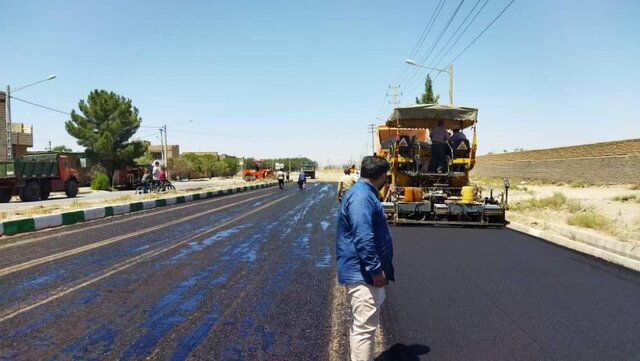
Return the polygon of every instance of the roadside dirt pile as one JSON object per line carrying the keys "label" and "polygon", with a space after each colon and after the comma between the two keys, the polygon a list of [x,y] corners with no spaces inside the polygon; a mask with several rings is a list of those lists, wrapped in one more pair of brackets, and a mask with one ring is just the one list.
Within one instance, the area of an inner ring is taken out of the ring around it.
{"label": "roadside dirt pile", "polygon": [[487,155],[479,156],[472,174],[481,177],[516,177],[524,179],[535,179],[549,181],[562,181],[566,182],[579,181],[584,181],[594,184],[614,184],[637,183],[640,178],[640,139],[625,140],[565,147]]}

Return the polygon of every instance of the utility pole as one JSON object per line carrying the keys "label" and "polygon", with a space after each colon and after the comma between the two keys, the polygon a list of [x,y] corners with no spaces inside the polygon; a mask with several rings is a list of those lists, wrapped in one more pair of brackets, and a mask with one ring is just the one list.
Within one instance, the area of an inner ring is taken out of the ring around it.
{"label": "utility pole", "polygon": [[165,164],[165,160],[164,145],[164,138],[163,134],[164,130],[164,127],[160,128],[159,127],[160,133],[161,151],[161,158],[162,164]]}
{"label": "utility pole", "polygon": [[454,104],[453,97],[453,65],[451,64],[449,64],[449,72],[448,70],[449,76],[449,95],[450,105],[452,105]]}
{"label": "utility pole", "polygon": [[368,125],[370,134],[371,132],[372,146],[372,154],[375,154],[375,140],[374,138],[375,134],[375,130],[376,124],[372,124],[374,123]]}
{"label": "utility pole", "polygon": [[12,155],[12,124],[11,115],[10,100],[11,98],[10,87],[8,84],[6,87],[6,118],[7,134],[2,136],[6,136],[7,140],[7,150],[6,148],[7,155],[6,159],[10,160],[13,158]]}
{"label": "utility pole", "polygon": [[393,98],[388,102],[393,106],[398,105],[400,102],[398,98],[403,95],[401,91],[398,95],[399,88],[400,90],[400,85],[388,85],[391,90],[391,95],[387,92],[387,96],[391,96]]}

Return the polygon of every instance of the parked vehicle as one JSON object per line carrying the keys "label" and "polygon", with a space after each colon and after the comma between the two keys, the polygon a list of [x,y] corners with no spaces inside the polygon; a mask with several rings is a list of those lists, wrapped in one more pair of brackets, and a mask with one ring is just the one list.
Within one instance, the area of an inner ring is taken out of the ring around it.
{"label": "parked vehicle", "polygon": [[303,172],[306,176],[307,177],[311,179],[315,179],[316,177],[316,169],[314,165],[312,164],[303,164],[301,168],[301,172]]}
{"label": "parked vehicle", "polygon": [[268,168],[260,161],[253,161],[252,165],[242,170],[242,177],[245,181],[249,182],[258,179],[274,178],[275,180],[275,175],[272,169]]}
{"label": "parked vehicle", "polygon": [[70,162],[67,156],[56,153],[40,153],[26,155],[13,160],[0,160],[0,202],[5,203],[10,201],[13,195],[18,195],[22,201],[35,201],[40,199],[45,200],[49,198],[51,192],[58,191],[64,191],[67,196],[71,198],[76,196],[78,192],[78,173],[75,169],[70,167]]}
{"label": "parked vehicle", "polygon": [[140,184],[145,168],[151,171],[152,169],[151,165],[135,165],[137,166],[128,167],[121,169],[115,170],[112,179],[112,184],[114,188],[121,190],[132,190],[137,188]]}

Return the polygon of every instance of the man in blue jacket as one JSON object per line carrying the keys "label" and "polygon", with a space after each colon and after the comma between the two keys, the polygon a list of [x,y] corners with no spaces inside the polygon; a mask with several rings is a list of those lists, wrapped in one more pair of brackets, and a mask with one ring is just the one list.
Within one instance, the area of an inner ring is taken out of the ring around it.
{"label": "man in blue jacket", "polygon": [[380,309],[385,297],[385,287],[389,281],[394,281],[394,274],[392,262],[393,252],[392,239],[378,194],[386,182],[386,174],[390,166],[384,158],[376,156],[368,156],[363,159],[361,169],[361,178],[345,193],[340,206],[337,224],[336,245],[338,283],[345,286],[353,320],[350,331],[351,360],[373,360],[375,348],[375,332],[379,322]]}

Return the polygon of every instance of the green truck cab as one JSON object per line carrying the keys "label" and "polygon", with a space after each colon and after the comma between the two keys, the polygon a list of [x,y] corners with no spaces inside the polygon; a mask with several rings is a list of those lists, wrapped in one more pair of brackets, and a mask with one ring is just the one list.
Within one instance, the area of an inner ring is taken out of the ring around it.
{"label": "green truck cab", "polygon": [[5,203],[10,201],[13,195],[18,195],[22,201],[47,200],[51,191],[64,191],[69,198],[75,197],[78,192],[78,172],[70,166],[69,157],[55,153],[39,153],[22,156],[14,160],[0,160],[0,203]]}
{"label": "green truck cab", "polygon": [[301,166],[301,170],[305,175],[307,177],[311,179],[315,179],[316,177],[316,169],[314,165],[310,164],[306,164]]}

